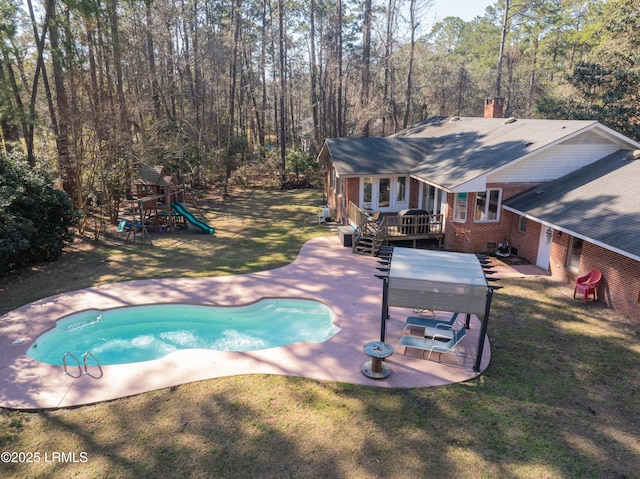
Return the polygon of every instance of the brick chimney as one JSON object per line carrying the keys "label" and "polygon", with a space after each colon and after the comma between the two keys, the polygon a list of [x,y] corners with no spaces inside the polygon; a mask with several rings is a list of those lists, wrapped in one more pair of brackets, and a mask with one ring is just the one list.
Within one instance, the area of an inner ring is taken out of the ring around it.
{"label": "brick chimney", "polygon": [[505,98],[499,97],[494,97],[492,98],[488,98],[484,100],[484,118],[503,118]]}

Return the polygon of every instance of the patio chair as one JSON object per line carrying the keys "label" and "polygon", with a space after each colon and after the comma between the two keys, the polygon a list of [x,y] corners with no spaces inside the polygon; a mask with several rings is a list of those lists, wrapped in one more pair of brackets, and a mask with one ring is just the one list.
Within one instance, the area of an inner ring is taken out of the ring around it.
{"label": "patio chair", "polygon": [[428,328],[447,329],[451,329],[456,321],[459,313],[455,312],[451,317],[444,315],[439,315],[428,317],[422,317],[412,316],[408,317],[403,328],[403,332],[409,328],[422,328],[426,331],[422,336],[427,336],[426,332]]}
{"label": "patio chair", "polygon": [[577,278],[573,297],[576,298],[576,294],[579,293],[583,295],[583,302],[586,303],[588,296],[593,295],[594,301],[597,301],[597,288],[602,278],[602,273],[596,269],[592,269],[585,275]]}
{"label": "patio chair", "polygon": [[[406,354],[407,348],[412,348],[422,350],[423,359],[425,351],[430,351],[427,360],[429,360],[433,351],[440,354],[453,354],[456,359],[456,363],[461,367],[460,358],[461,354],[459,351],[458,346],[466,334],[466,328],[463,327],[458,330],[453,330],[453,338],[443,341],[434,336],[434,338],[424,338],[406,335],[402,337],[399,342],[399,345],[405,347],[404,354]],[[443,337],[442,339],[447,339]]]}

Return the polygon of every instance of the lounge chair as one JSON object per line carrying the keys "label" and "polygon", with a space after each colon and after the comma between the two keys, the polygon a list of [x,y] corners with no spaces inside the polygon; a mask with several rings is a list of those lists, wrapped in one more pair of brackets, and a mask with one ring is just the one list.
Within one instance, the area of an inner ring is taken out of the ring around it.
{"label": "lounge chair", "polygon": [[456,321],[459,313],[455,312],[451,317],[444,315],[437,315],[434,317],[424,317],[412,316],[408,317],[403,328],[403,332],[409,328],[423,328],[426,332],[422,336],[427,336],[427,328],[447,329],[451,329]]}
{"label": "lounge chair", "polygon": [[[453,338],[444,341],[440,340],[436,337],[432,338],[424,338],[406,335],[401,338],[398,345],[405,347],[404,354],[406,354],[406,348],[412,348],[422,350],[423,358],[426,351],[429,351],[429,355],[426,360],[429,360],[433,352],[441,354],[445,353],[454,355],[456,359],[456,363],[460,366],[460,357],[461,355],[458,349],[459,344],[465,336],[466,332],[466,328],[463,327],[458,330],[454,330]],[[444,336],[440,339],[446,339]]]}

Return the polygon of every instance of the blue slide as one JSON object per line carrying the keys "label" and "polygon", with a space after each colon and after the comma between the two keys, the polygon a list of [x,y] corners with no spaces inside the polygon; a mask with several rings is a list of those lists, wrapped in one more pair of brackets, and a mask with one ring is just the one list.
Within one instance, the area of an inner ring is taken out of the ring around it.
{"label": "blue slide", "polygon": [[185,217],[188,222],[196,226],[202,230],[206,233],[211,234],[215,234],[215,228],[211,227],[205,223],[199,220],[181,203],[176,202],[171,205],[173,210],[180,215]]}

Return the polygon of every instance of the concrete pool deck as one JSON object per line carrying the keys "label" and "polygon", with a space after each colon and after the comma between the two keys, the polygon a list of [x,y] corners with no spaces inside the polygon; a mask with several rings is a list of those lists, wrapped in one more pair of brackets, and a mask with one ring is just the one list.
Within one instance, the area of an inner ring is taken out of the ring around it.
{"label": "concrete pool deck", "polygon": [[[390,308],[386,340],[394,349],[394,354],[384,361],[394,372],[385,379],[371,379],[362,374],[360,366],[369,359],[362,350],[365,343],[380,340],[381,295],[382,283],[375,277],[377,258],[353,254],[350,248],[341,247],[336,236],[327,236],[311,240],[304,245],[293,263],[273,270],[243,275],[199,278],[157,279],[115,283],[66,293],[36,301],[0,316],[0,407],[29,410],[68,407],[105,401],[201,380],[244,374],[275,374],[388,388],[412,388],[444,385],[473,379],[488,367],[490,360],[489,340],[485,341],[480,373],[473,371],[480,325],[479,319],[473,317],[466,337],[460,344],[464,359],[462,366],[457,365],[452,355],[443,355],[440,363],[437,355],[428,360],[410,350],[404,355],[398,344],[406,317],[414,313],[404,308]],[[181,350],[155,361],[98,367],[89,360],[88,375],[84,375],[72,359],[68,364],[69,375],[63,374],[63,368],[38,362],[26,356],[27,349],[36,338],[53,327],[58,318],[78,311],[157,303],[181,303],[223,305],[240,305],[254,302],[263,297],[282,297],[315,299],[329,305],[335,313],[335,322],[342,330],[326,342],[317,344],[303,342],[265,350],[248,352],[228,352],[204,350]]]}

